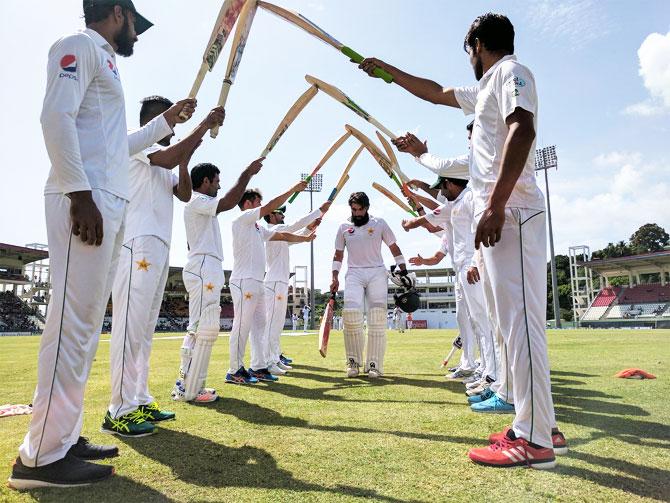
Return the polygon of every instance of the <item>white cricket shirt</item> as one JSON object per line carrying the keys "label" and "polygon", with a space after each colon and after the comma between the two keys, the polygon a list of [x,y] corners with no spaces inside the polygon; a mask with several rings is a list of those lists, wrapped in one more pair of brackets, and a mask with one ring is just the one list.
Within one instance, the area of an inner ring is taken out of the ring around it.
{"label": "white cricket shirt", "polygon": [[425,167],[440,177],[454,177],[463,178],[469,175],[470,153],[453,158],[441,158],[428,152],[415,159],[418,163]]}
{"label": "white cricket shirt", "polygon": [[471,191],[467,186],[454,201],[448,202],[435,210],[431,213],[426,215],[426,219],[432,224],[444,228],[445,232],[443,236],[441,251],[451,256],[453,266],[457,270],[474,265],[474,254],[475,250],[474,243],[475,234],[474,221],[474,199]]}
{"label": "white cricket shirt", "polygon": [[[289,246],[296,243],[289,243],[285,241],[268,241],[266,244],[266,264],[267,272],[265,276],[265,282],[272,282],[279,281],[287,283],[290,275],[290,265]],[[310,224],[315,220],[323,215],[319,209],[315,210],[292,224],[282,224],[266,227],[272,232],[296,232]]]}
{"label": "white cricket shirt", "polygon": [[136,237],[145,235],[158,237],[169,246],[171,241],[173,213],[174,188],[178,183],[178,177],[170,170],[159,166],[151,165],[149,155],[162,149],[161,145],[157,144],[144,150],[130,159],[129,173],[130,183],[130,201],[127,209],[124,242],[127,242]]}
{"label": "white cricket shirt", "polygon": [[261,208],[259,207],[243,211],[232,223],[233,265],[231,276],[231,280],[252,279],[263,281],[265,272],[265,243],[276,233],[258,224]]}
{"label": "white cricket shirt", "polygon": [[388,225],[383,219],[374,217],[370,215],[368,223],[359,227],[348,221],[340,225],[335,240],[335,250],[347,250],[347,263],[349,268],[364,268],[384,266],[381,248],[382,240],[388,247],[396,242],[396,237]]}
{"label": "white cricket shirt", "polygon": [[172,132],[162,115],[154,119],[144,127],[132,133],[127,131],[123,90],[113,48],[100,34],[89,28],[61,38],[50,48],[47,66],[47,83],[41,118],[44,140],[51,163],[51,167],[45,188],[45,194],[66,193],[96,189],[102,189],[128,201],[129,195],[129,157],[150,146]]}
{"label": "white cricket shirt", "polygon": [[[534,77],[528,68],[518,63],[515,56],[510,55],[502,58],[485,73],[477,86],[454,88],[455,96],[464,113],[475,115],[471,142],[472,160],[470,169],[472,190],[474,195],[475,214],[477,215],[486,209],[489,198],[499,177],[504,144],[509,130],[505,122],[506,118],[518,107],[533,113],[534,123],[537,131],[538,102]],[[505,206],[544,210],[544,198],[537,185],[534,171],[535,145],[534,141],[524,168]]]}
{"label": "white cricket shirt", "polygon": [[184,214],[184,218],[187,240],[189,248],[188,255],[189,260],[198,255],[210,255],[219,260],[223,261],[223,254],[221,236],[217,214],[218,199],[214,197],[194,191],[190,201],[185,205]]}

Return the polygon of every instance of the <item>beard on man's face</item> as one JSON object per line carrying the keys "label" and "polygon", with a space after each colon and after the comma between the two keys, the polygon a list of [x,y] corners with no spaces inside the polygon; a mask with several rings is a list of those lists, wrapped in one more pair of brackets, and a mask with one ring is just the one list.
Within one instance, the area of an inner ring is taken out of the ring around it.
{"label": "beard on man's face", "polygon": [[483,65],[481,57],[477,57],[474,68],[475,77],[478,82],[483,76]]}
{"label": "beard on man's face", "polygon": [[116,53],[124,57],[128,57],[132,55],[135,41],[130,34],[130,26],[127,17],[124,18],[124,23],[121,29],[118,34],[114,37],[114,41],[117,46]]}
{"label": "beard on man's face", "polygon": [[351,219],[353,224],[356,226],[361,226],[366,224],[369,220],[369,215],[366,211],[365,215],[359,216],[352,215]]}

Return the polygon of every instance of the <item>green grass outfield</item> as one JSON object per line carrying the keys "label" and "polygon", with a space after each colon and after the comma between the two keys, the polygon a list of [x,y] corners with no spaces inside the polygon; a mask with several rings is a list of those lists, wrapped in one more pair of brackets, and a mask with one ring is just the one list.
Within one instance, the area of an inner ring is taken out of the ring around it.
{"label": "green grass outfield", "polygon": [[[177,421],[162,425],[154,436],[126,441],[98,432],[109,397],[107,336],[103,336],[86,393],[84,433],[97,442],[117,442],[122,455],[112,461],[118,474],[106,482],[80,489],[42,490],[21,494],[0,486],[0,501],[78,501],[82,502],[215,501],[235,502],[334,501],[609,501],[670,501],[670,331],[551,331],[549,335],[553,390],[559,424],[569,441],[570,455],[558,458],[559,465],[554,471],[488,469],[470,463],[466,455],[468,448],[485,445],[488,434],[509,425],[510,415],[476,415],[466,407],[462,384],[445,381],[438,366],[454,335],[454,331],[415,330],[410,335],[393,333],[389,336],[385,378],[372,384],[364,379],[344,380],[342,334],[333,333],[329,356],[323,360],[317,352],[315,335],[282,338],[283,348],[298,361],[294,371],[278,383],[243,386],[224,385],[229,339],[222,337],[214,348],[208,384],[217,388],[224,399],[204,407],[172,403],[168,393],[178,365],[180,339],[156,337],[152,359],[151,388],[161,403],[177,412]],[[0,337],[0,403],[29,403],[34,389],[39,337]],[[29,420],[29,415],[0,419],[0,478],[6,479]],[[627,367],[640,367],[657,375],[659,379],[647,381],[615,379],[612,374]]]}

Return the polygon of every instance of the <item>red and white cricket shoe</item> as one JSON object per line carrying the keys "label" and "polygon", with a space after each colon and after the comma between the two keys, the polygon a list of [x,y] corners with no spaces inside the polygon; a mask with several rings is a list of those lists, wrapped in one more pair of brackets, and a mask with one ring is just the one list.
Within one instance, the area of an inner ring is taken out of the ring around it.
{"label": "red and white cricket shoe", "polygon": [[524,439],[509,440],[507,437],[503,437],[500,441],[490,445],[488,447],[471,449],[468,453],[469,458],[475,463],[487,466],[507,468],[511,467],[524,466],[537,469],[553,469],[556,465],[555,457],[553,450],[549,448],[534,448]]}
{"label": "red and white cricket shoe", "polygon": [[[551,436],[554,453],[556,455],[565,455],[568,453],[568,449],[567,442],[563,434],[559,431],[553,432]],[[504,437],[507,437],[507,433],[511,428],[507,427],[500,432],[494,433],[489,436],[489,443],[493,444],[499,441]]]}

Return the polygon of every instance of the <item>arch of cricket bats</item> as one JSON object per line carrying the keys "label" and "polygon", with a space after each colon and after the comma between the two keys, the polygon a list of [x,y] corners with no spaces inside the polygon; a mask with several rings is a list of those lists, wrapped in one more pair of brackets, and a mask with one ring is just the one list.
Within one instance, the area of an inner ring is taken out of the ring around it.
{"label": "arch of cricket bats", "polygon": [[[349,179],[349,171],[364,148],[370,153],[384,171],[399,188],[402,194],[407,197],[408,206],[390,191],[377,183],[373,183],[373,187],[404,210],[415,216],[415,206],[407,185],[409,179],[401,170],[397,159],[389,142],[379,131],[392,140],[397,137],[338,88],[310,75],[304,76],[310,86],[291,106],[269,140],[260,157],[266,157],[273,149],[291,124],[314,97],[320,91],[338,101],[378,129],[376,134],[383,147],[384,152],[367,136],[353,126],[345,125],[346,132],[333,142],[307,178],[308,182],[346,141],[351,136],[355,137],[361,144],[351,157],[337,184],[332,190],[328,199],[332,202]],[[301,14],[262,0],[225,0],[222,5],[203,55],[201,65],[189,94],[189,98],[195,98],[201,86],[207,72],[211,72],[235,24],[236,28],[231,44],[231,50],[217,106],[224,106],[236,76],[257,8],[260,7],[291,23],[346,55],[353,62],[360,63],[364,58],[354,50],[344,45]],[[392,76],[380,68],[376,68],[373,73],[389,84],[393,81]],[[209,131],[212,138],[217,138],[218,126]],[[288,201],[292,203],[299,194],[295,192]]]}

